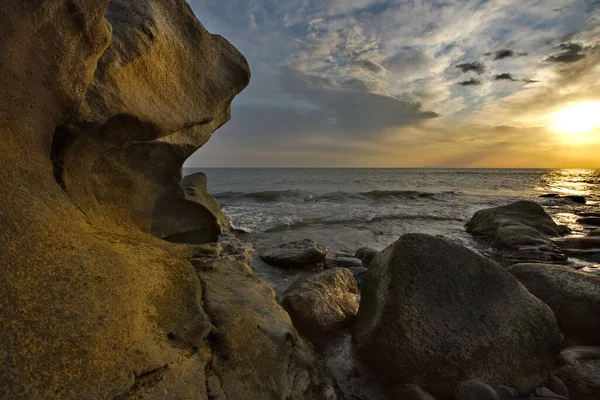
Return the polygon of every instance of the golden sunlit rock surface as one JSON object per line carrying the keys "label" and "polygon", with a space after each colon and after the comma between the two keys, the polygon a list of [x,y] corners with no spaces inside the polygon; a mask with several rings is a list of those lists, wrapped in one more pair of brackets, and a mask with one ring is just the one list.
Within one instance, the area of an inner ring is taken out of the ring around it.
{"label": "golden sunlit rock surface", "polygon": [[[27,2],[8,0],[0,3],[0,148],[2,152],[0,175],[0,281],[0,396],[13,399],[194,398],[335,398],[334,385],[310,347],[296,332],[285,312],[276,304],[273,292],[243,264],[220,259],[216,247],[168,243],[158,238],[187,231],[205,231],[205,238],[217,237],[219,231],[203,206],[187,201],[180,185],[180,166],[189,155],[208,140],[213,131],[228,120],[231,99],[249,82],[249,69],[242,55],[224,39],[207,33],[183,0],[60,0]],[[203,273],[188,261],[203,257]]]}

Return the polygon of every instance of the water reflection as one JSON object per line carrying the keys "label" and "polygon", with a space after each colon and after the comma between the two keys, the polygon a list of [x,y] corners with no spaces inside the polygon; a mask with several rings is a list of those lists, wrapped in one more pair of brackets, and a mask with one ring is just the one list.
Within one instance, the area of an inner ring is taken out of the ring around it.
{"label": "water reflection", "polygon": [[544,174],[541,179],[540,186],[535,188],[537,191],[545,193],[555,193],[561,195],[576,195],[585,196],[588,201],[595,202],[599,200],[599,194],[597,189],[600,182],[600,171],[589,169],[562,169],[558,170],[551,170]]}

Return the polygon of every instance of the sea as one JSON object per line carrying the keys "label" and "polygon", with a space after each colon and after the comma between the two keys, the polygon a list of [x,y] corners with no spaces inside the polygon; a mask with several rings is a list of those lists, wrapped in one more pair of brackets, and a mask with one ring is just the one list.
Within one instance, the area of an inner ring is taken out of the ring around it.
{"label": "sea", "polygon": [[[362,246],[382,250],[407,233],[422,233],[442,236],[484,255],[492,251],[466,233],[464,226],[476,211],[521,200],[529,200],[539,203],[560,224],[568,225],[576,236],[585,235],[592,227],[579,224],[578,212],[600,212],[600,170],[577,169],[377,169],[355,168],[207,168],[203,169],[184,169],[184,175],[202,171],[207,175],[209,192],[221,203],[233,226],[244,241],[252,243],[256,251],[251,263],[256,273],[274,288],[279,299],[292,283],[315,272],[309,271],[285,270],[264,264],[258,256],[262,249],[297,240],[309,238],[327,247],[330,254],[353,253]],[[376,384],[361,367],[353,356],[349,333],[345,332],[322,349],[327,363],[348,399],[372,399],[385,398]],[[587,204],[580,204],[563,197],[571,195],[585,196]],[[547,194],[554,194],[561,197],[539,197]]]}

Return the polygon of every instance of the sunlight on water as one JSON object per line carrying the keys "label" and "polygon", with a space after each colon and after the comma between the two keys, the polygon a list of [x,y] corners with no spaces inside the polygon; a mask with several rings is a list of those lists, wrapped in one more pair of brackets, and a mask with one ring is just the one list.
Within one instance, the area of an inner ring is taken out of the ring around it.
{"label": "sunlight on water", "polygon": [[600,176],[599,171],[587,169],[564,169],[562,170],[554,170],[550,171],[542,177],[542,182],[545,186],[536,188],[540,191],[556,193],[563,195],[574,195],[589,196],[593,194],[600,180]]}

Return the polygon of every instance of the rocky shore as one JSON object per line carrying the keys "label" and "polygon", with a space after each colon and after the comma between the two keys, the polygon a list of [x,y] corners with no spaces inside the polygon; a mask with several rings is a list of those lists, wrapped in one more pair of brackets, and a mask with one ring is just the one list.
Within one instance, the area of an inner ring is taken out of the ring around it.
{"label": "rocky shore", "polygon": [[[0,4],[0,146],[2,150],[0,230],[0,399],[357,399],[326,366],[322,350],[340,331],[352,336],[352,353],[370,377],[380,385],[388,398],[401,400],[600,399],[600,279],[595,262],[600,259],[600,244],[594,230],[586,237],[573,237],[534,202],[520,202],[475,213],[465,230],[495,250],[491,260],[445,238],[418,234],[404,235],[383,251],[361,247],[354,253],[330,255],[325,247],[309,239],[259,251],[261,259],[279,269],[304,271],[304,277],[286,289],[279,304],[274,289],[258,278],[249,264],[252,248],[232,234],[228,219],[206,189],[206,176],[198,174],[181,179],[181,165],[229,118],[232,99],[249,83],[250,71],[246,60],[228,41],[205,30],[184,0],[127,0],[26,2],[7,0]],[[597,215],[582,215],[588,225],[597,226]]]}

